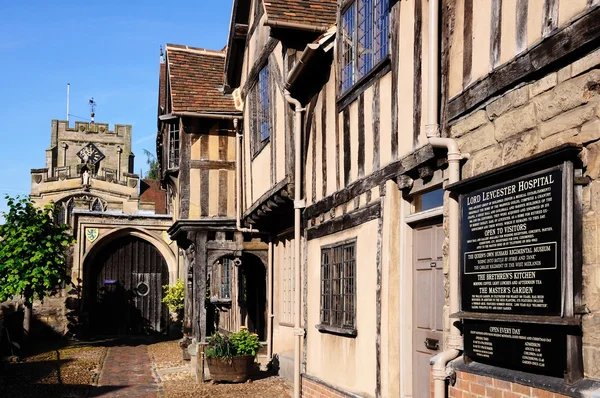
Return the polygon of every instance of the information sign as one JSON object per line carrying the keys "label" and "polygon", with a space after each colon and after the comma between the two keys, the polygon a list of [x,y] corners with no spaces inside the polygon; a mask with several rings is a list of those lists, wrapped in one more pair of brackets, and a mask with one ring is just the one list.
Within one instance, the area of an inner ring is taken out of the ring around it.
{"label": "information sign", "polygon": [[562,245],[563,187],[562,168],[556,168],[524,176],[517,179],[461,195],[460,199],[462,220],[461,280],[462,312],[499,313],[525,315],[561,315],[562,279]]}
{"label": "information sign", "polygon": [[563,377],[566,366],[566,336],[560,327],[549,327],[545,325],[544,325],[464,320],[464,344],[465,354],[478,362],[494,364],[528,372],[558,377]]}

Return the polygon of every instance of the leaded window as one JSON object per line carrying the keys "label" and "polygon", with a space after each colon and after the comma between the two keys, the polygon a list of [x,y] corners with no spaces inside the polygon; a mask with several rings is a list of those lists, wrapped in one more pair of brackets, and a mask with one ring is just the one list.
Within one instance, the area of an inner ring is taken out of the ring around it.
{"label": "leaded window", "polygon": [[356,271],[356,241],[351,241],[327,247],[321,248],[321,300],[320,321],[321,325],[347,329],[354,329],[355,325],[356,305],[355,307],[356,287],[356,283],[355,279]]}
{"label": "leaded window", "polygon": [[268,82],[269,78],[269,74],[268,67],[265,67],[260,71],[258,84],[259,88],[259,114],[258,121],[259,119],[260,139],[261,142],[269,139],[270,135],[270,119],[269,110],[270,106],[269,95],[269,86]]}
{"label": "leaded window", "polygon": [[355,0],[342,12],[342,46],[341,50],[342,62],[342,92],[347,91],[358,81],[365,76],[389,54],[389,0]]}
{"label": "leaded window", "polygon": [[180,140],[179,133],[179,126],[178,121],[174,123],[168,123],[168,159],[169,169],[177,168],[179,165]]}
{"label": "leaded window", "polygon": [[262,149],[270,138],[271,120],[271,103],[270,94],[269,73],[268,64],[259,73],[257,82],[255,84],[250,97],[251,99],[250,107],[252,113],[253,147],[253,153],[256,154]]}
{"label": "leaded window", "polygon": [[231,274],[232,260],[229,258],[223,258],[221,264],[221,273],[220,294],[220,298],[227,299],[231,299]]}

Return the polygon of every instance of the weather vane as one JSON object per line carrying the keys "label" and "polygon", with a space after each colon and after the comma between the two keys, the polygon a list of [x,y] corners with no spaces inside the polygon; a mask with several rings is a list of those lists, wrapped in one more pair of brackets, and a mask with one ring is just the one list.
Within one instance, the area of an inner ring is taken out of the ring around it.
{"label": "weather vane", "polygon": [[93,96],[89,101],[90,109],[91,120],[91,124],[94,124],[95,111],[96,103],[94,100]]}

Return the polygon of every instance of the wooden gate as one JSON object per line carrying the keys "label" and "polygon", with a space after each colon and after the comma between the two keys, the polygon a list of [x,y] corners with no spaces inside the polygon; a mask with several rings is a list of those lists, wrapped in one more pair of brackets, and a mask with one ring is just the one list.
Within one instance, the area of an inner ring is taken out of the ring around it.
{"label": "wooden gate", "polygon": [[133,236],[129,236],[114,240],[86,262],[87,276],[87,292],[86,296],[90,317],[91,332],[99,334],[141,334],[160,333],[167,330],[168,310],[162,302],[162,285],[168,284],[168,270],[165,260],[157,249],[147,241]]}

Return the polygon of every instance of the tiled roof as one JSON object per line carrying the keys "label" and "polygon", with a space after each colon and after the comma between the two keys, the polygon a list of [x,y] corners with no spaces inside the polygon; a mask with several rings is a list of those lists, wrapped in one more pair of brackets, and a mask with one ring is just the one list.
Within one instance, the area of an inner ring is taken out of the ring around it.
{"label": "tiled roof", "polygon": [[337,0],[264,0],[264,5],[267,16],[268,22],[286,22],[319,27],[325,29],[336,23],[337,5]]}
{"label": "tiled roof", "polygon": [[171,44],[167,44],[166,49],[172,106],[172,112],[237,112],[234,106],[233,96],[222,93],[225,56],[225,52]]}

